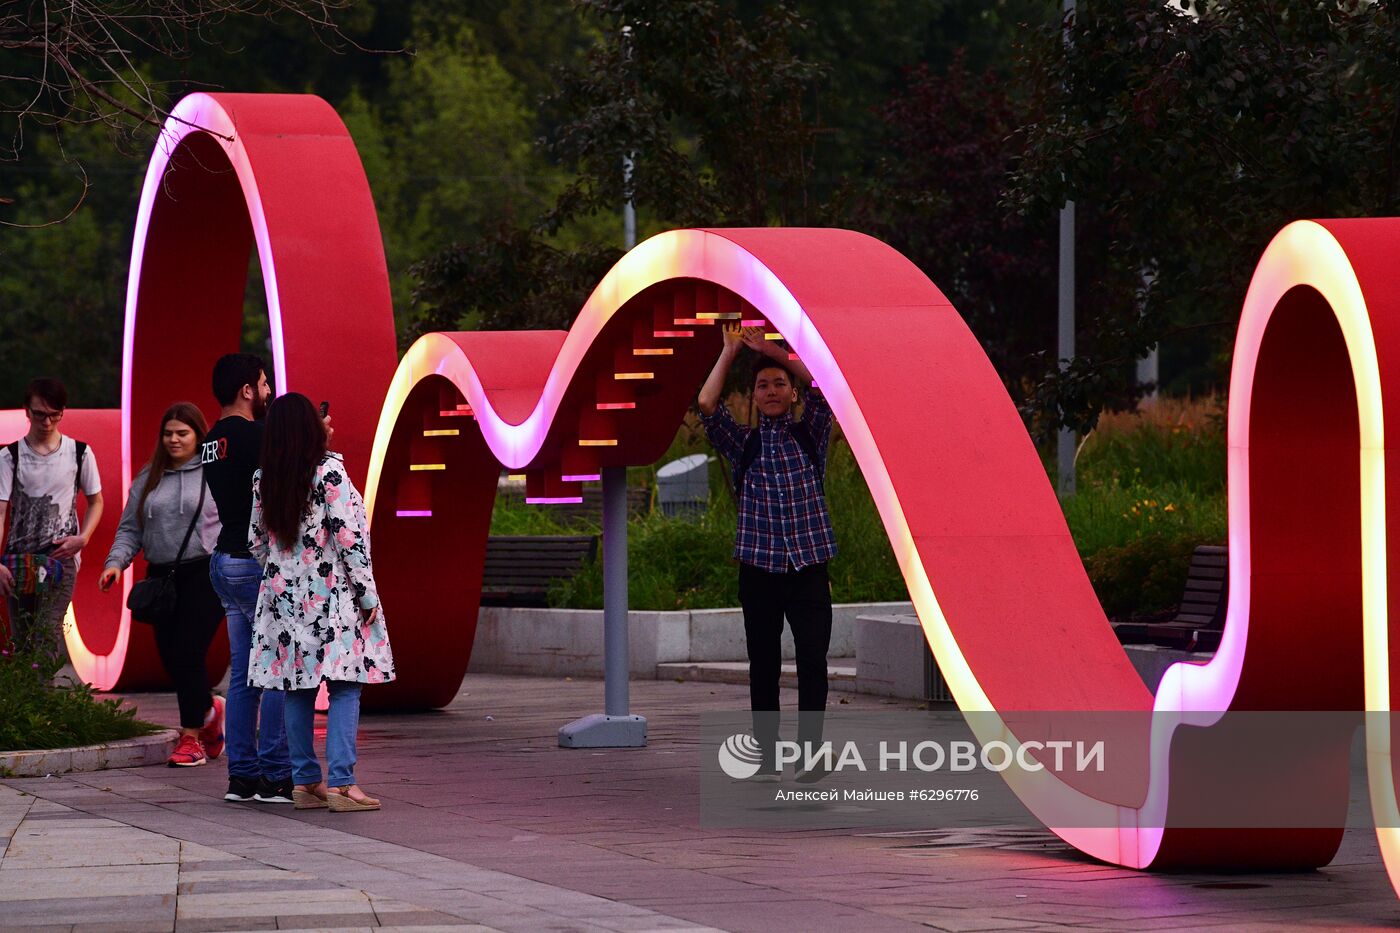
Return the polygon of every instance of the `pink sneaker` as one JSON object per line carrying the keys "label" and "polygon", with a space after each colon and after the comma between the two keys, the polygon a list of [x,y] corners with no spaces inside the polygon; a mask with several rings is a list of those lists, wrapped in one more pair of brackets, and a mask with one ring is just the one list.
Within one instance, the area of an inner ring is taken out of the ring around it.
{"label": "pink sneaker", "polygon": [[206,764],[208,759],[202,744],[197,736],[189,734],[182,734],[166,763],[171,767],[187,767],[200,766]]}
{"label": "pink sneaker", "polygon": [[206,724],[200,729],[199,738],[210,760],[219,758],[225,746],[224,728],[225,716],[225,699],[216,695],[212,699],[212,716]]}

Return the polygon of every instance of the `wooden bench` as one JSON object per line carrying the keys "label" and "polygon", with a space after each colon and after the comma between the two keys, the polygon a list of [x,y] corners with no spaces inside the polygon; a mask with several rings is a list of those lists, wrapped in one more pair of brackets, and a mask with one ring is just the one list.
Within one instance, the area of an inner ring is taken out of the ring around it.
{"label": "wooden bench", "polygon": [[570,578],[577,574],[585,562],[596,558],[598,543],[597,536],[581,535],[577,536],[492,536],[488,538],[483,574],[482,605],[497,606],[546,606],[549,587],[554,580]]}
{"label": "wooden bench", "polygon": [[1218,648],[1223,628],[1228,601],[1228,549],[1220,546],[1198,546],[1193,554],[1181,603],[1176,616],[1169,621],[1153,623],[1120,623],[1114,627],[1121,644],[1149,644],[1191,651],[1213,651]]}

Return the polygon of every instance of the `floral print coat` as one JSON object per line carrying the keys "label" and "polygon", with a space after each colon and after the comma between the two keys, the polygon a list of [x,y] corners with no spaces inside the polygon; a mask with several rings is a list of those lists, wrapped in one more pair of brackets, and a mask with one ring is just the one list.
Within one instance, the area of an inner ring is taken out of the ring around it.
{"label": "floral print coat", "polygon": [[290,547],[271,539],[263,523],[261,500],[261,471],[255,472],[249,533],[251,552],[264,566],[253,630],[248,683],[257,687],[287,690],[314,688],[326,680],[380,683],[395,679],[395,671],[382,610],[371,625],[365,621],[379,603],[372,570],[366,511],[362,498],[349,479],[338,455],[329,452],[317,467],[312,483],[310,508],[303,517],[299,540]]}

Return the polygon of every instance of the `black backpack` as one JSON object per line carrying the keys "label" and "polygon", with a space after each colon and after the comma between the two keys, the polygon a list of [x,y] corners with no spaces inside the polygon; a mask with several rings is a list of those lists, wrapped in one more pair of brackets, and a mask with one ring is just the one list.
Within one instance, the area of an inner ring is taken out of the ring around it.
{"label": "black backpack", "polygon": [[[802,421],[790,421],[785,424],[789,433],[806,455],[816,473],[819,490],[824,494],[824,467],[817,451],[816,443],[806,423]],[[753,428],[746,438],[739,462],[733,468],[733,482],[736,499],[742,495],[744,478],[749,468],[757,458],[761,450],[761,429]]]}
{"label": "black backpack", "polygon": [[[12,502],[19,490],[18,467],[21,441],[17,440],[6,446],[12,458],[12,474],[11,497]],[[81,489],[81,471],[88,445],[84,442],[75,439],[76,462],[77,464],[74,487],[74,504],[76,508],[77,498]]]}

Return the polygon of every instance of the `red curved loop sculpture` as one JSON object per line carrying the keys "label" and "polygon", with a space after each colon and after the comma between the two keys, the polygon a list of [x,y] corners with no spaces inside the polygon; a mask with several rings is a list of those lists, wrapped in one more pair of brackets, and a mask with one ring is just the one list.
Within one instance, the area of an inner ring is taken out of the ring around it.
{"label": "red curved loop sculpture", "polygon": [[[182,99],[163,128],[146,174],[133,240],[123,344],[122,407],[84,435],[75,421],[64,428],[95,444],[114,523],[133,474],[144,461],[161,412],[176,398],[201,403],[211,420],[217,413],[210,391],[211,368],[217,357],[240,346],[251,251],[256,248],[265,287],[276,390],[299,390],[334,401],[334,420],[341,426],[334,445],[344,453],[353,479],[362,485],[374,423],[395,365],[396,347],[387,273],[375,210],[358,153],[340,118],[325,101],[310,95],[195,94]],[[103,689],[141,689],[166,685],[149,631],[132,625],[123,603],[137,567],[125,574],[119,591],[95,596],[81,579],[68,644],[76,668],[85,679]],[[102,559],[115,528],[105,520],[86,552],[89,561]],[[227,662],[227,640],[216,636],[209,656],[211,678],[218,680]]]}
{"label": "red curved loop sculpture", "polygon": [[[1244,305],[1232,377],[1229,416],[1230,604],[1221,649],[1209,664],[1171,667],[1154,698],[1127,661],[1095,597],[1048,479],[1013,405],[977,341],[944,296],[912,263],[884,244],[852,231],[807,229],[677,230],[640,243],[606,275],[567,332],[429,334],[414,344],[393,373],[393,331],[377,223],[355,151],[333,111],[316,98],[198,94],[181,103],[148,175],[133,254],[125,349],[122,480],[131,475],[131,432],[174,396],[202,398],[212,358],[236,342],[248,248],[256,243],[266,279],[278,386],[332,399],[352,475],[364,466],[381,594],[393,630],[400,680],[365,695],[375,705],[442,706],[453,698],[471,655],[486,534],[500,466],[527,474],[527,498],[542,502],[573,499],[601,467],[652,462],[663,453],[718,348],[717,320],[757,321],[785,337],[820,382],[869,484],[926,634],[961,709],[979,711],[980,738],[1017,741],[1018,713],[1034,710],[1125,711],[1143,716],[1137,764],[1111,786],[1045,771],[1016,774],[1013,790],[1037,813],[1073,844],[1087,853],[1122,866],[1304,867],[1328,862],[1342,837],[1349,735],[1316,730],[1256,766],[1261,780],[1245,783],[1226,769],[1172,769],[1184,749],[1222,741],[1212,727],[1226,710],[1391,710],[1391,660],[1385,400],[1395,400],[1400,359],[1400,297],[1387,268],[1400,243],[1400,220],[1298,222],[1284,229],[1264,253]],[[1318,829],[1166,830],[1173,807],[1204,793],[1224,801],[1253,799],[1301,781],[1339,807],[1337,825]],[[1390,729],[1374,718],[1366,731],[1372,803],[1387,869],[1400,885],[1400,828]],[[203,317],[194,340],[178,335],[194,313]],[[110,656],[118,656],[129,625],[123,619]],[[1311,637],[1322,618],[1329,637]]]}
{"label": "red curved loop sculpture", "polygon": [[[1001,714],[978,718],[983,740],[1016,738],[1015,713],[1036,710],[1141,712],[1140,764],[1108,785],[1046,772],[1015,775],[1015,789],[1027,805],[1082,851],[1125,866],[1300,867],[1327,863],[1341,840],[1346,794],[1348,732],[1309,734],[1252,765],[1268,776],[1282,807],[1296,786],[1329,796],[1340,806],[1335,827],[1318,829],[1169,829],[1173,809],[1200,795],[1256,804],[1262,790],[1230,770],[1174,773],[1175,743],[1224,743],[1207,728],[1230,710],[1389,710],[1388,682],[1375,665],[1385,658],[1382,396],[1372,322],[1394,292],[1382,268],[1352,268],[1361,255],[1385,256],[1400,221],[1290,225],[1266,252],[1245,305],[1230,405],[1231,607],[1222,649],[1210,664],[1172,667],[1154,699],[1127,660],[1097,602],[1045,472],[1013,405],[971,332],[935,286],[904,257],[870,237],[839,230],[681,230],[639,244],[605,277],[568,333],[429,335],[402,360],[381,419],[370,476],[376,535],[428,536],[462,554],[472,591],[452,629],[468,647],[480,577],[480,550],[497,463],[529,474],[531,495],[548,500],[578,495],[578,480],[606,466],[651,462],[665,446],[717,347],[716,319],[760,320],[783,334],[819,380],[870,485],[931,646],[961,708]],[[1395,809],[1388,735],[1371,728],[1374,806]],[[422,606],[448,605],[462,582],[442,580],[416,594]],[[455,684],[467,661],[464,653],[442,682]],[[1311,637],[1319,619],[1332,619],[1325,641]],[[1380,829],[1388,864],[1393,864],[1390,828]],[[1298,424],[1309,425],[1313,438],[1298,450]]]}

